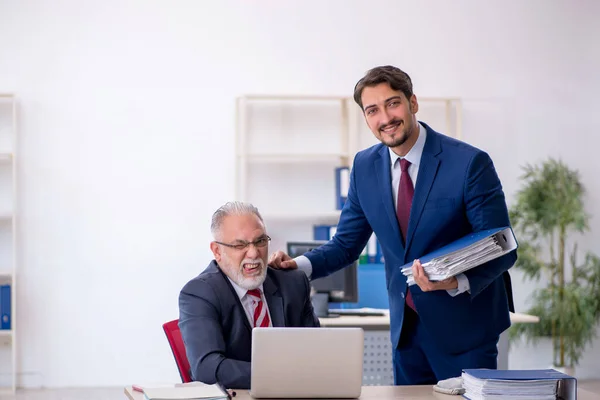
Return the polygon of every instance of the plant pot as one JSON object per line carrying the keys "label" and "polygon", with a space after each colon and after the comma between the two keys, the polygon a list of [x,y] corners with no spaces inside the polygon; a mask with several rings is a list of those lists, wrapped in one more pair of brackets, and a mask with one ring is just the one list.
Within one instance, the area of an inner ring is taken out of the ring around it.
{"label": "plant pot", "polygon": [[559,367],[552,365],[550,368],[570,376],[574,377],[575,372],[575,368],[573,367]]}

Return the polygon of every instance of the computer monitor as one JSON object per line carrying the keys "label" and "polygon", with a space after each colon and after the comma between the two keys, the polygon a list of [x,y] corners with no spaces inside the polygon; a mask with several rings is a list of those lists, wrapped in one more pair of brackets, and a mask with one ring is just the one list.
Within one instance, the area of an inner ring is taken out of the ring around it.
{"label": "computer monitor", "polygon": [[[317,293],[328,293],[330,303],[342,303],[347,302],[354,303],[358,303],[358,282],[357,273],[358,261],[356,261],[340,270],[328,276],[310,281],[311,285]],[[294,258],[322,245],[327,241],[305,241],[303,242],[287,242],[287,252],[290,257]]]}

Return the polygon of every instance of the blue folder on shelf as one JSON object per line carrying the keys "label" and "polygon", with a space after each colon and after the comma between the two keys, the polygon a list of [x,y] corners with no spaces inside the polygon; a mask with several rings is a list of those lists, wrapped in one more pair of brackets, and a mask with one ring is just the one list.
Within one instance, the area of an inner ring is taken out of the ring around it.
{"label": "blue folder on shelf", "polygon": [[[513,230],[509,227],[500,227],[469,234],[420,258],[419,259],[430,280],[434,281],[446,279],[483,264],[517,249],[518,245]],[[415,283],[412,274],[412,261],[401,267],[402,272],[407,278],[407,282],[410,286]]]}
{"label": "blue folder on shelf", "polygon": [[11,330],[11,285],[0,285],[0,330]]}
{"label": "blue folder on shelf", "polygon": [[534,398],[538,400],[553,399],[576,400],[577,392],[577,379],[571,376],[552,369],[524,370],[465,369],[464,369],[462,375],[464,392],[463,397],[471,400],[491,398],[505,396],[514,399]]}

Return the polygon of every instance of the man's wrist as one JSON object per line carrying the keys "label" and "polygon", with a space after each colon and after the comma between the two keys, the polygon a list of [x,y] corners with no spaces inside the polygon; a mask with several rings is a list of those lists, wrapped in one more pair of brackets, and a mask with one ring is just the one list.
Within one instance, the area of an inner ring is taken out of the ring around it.
{"label": "man's wrist", "polygon": [[444,281],[443,282],[443,286],[439,289],[442,290],[450,290],[457,289],[458,287],[458,280],[455,278],[457,277],[452,277]]}
{"label": "man's wrist", "polygon": [[312,264],[309,259],[305,256],[304,255],[300,255],[293,259],[296,263],[298,269],[302,271],[306,274],[309,281],[312,275]]}

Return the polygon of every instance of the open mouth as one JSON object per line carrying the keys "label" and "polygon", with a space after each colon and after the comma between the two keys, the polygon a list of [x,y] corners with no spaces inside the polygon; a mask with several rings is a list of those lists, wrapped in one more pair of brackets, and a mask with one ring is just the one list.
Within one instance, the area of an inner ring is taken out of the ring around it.
{"label": "open mouth", "polygon": [[243,264],[243,271],[245,275],[253,276],[256,275],[260,274],[261,270],[261,264],[259,263],[247,263]]}

